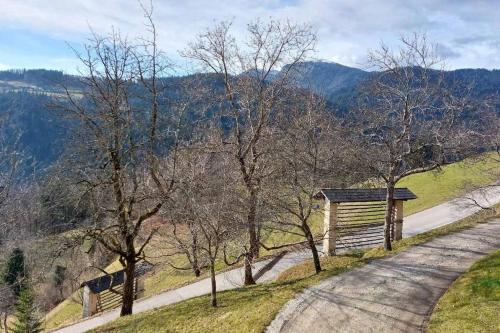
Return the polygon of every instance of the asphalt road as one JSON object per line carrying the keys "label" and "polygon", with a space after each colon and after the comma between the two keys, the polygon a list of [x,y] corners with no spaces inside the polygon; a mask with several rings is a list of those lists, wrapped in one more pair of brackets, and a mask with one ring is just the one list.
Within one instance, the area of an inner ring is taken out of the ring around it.
{"label": "asphalt road", "polygon": [[[406,217],[404,221],[403,236],[406,237],[426,231],[454,222],[470,215],[481,209],[477,206],[471,205],[469,201],[459,200],[454,200]],[[181,301],[198,296],[209,294],[211,289],[210,279],[207,278],[186,286],[172,290],[144,299],[134,302],[134,314]],[[272,281],[282,272],[302,261],[311,257],[309,252],[307,250],[288,253],[270,268],[265,270],[258,279],[258,283]],[[81,333],[107,323],[119,317],[119,310],[112,310],[55,331],[59,333]],[[217,275],[217,287],[219,291],[237,288],[243,285],[243,270],[239,268]],[[470,195],[481,205],[489,206],[500,202],[500,187],[492,187],[485,193],[474,192]],[[254,272],[257,272],[266,266],[270,260],[265,260],[255,264]]]}
{"label": "asphalt road", "polygon": [[364,266],[326,280],[320,284],[308,289],[286,305],[267,329],[267,333],[286,332],[313,332],[318,333],[329,332],[356,333],[381,332],[402,333],[423,332],[428,318],[435,304],[453,281],[480,258],[500,248],[500,219],[461,232],[451,234],[411,248],[395,256],[385,259],[376,260]]}

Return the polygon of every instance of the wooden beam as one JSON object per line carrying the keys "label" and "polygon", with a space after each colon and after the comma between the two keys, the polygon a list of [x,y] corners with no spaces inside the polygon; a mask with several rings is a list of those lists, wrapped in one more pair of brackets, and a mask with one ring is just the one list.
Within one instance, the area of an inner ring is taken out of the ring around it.
{"label": "wooden beam", "polygon": [[330,256],[335,255],[336,241],[336,234],[337,214],[337,210],[338,204],[325,199],[324,214],[324,228],[323,251],[325,256]]}
{"label": "wooden beam", "polygon": [[98,302],[97,295],[92,292],[88,286],[84,286],[83,297],[83,308],[82,317],[84,318],[89,317],[97,313],[97,306]]}
{"label": "wooden beam", "polygon": [[394,226],[394,240],[401,240],[402,238],[403,222],[403,205],[404,201],[402,200],[395,200],[394,208],[395,210],[394,215],[395,213]]}

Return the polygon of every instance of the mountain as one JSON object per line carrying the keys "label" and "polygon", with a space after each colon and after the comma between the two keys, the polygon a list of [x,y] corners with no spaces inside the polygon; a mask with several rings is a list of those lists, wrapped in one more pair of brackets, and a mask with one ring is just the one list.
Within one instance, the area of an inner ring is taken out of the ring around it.
{"label": "mountain", "polygon": [[63,91],[61,84],[64,83],[66,87],[75,90],[83,89],[77,76],[71,75],[65,75],[62,71],[40,69],[28,70],[22,69],[24,70],[16,70],[0,71],[0,93],[9,92],[17,92],[21,91],[35,93],[57,93]]}
{"label": "mountain", "polygon": [[[362,82],[370,77],[370,72],[359,69],[346,66],[332,62],[318,61],[314,62],[304,62],[297,66],[297,70],[295,75],[298,85],[304,88],[313,90],[316,93],[323,96],[341,112],[345,111],[354,104],[359,90],[357,89],[362,83]],[[478,99],[483,99],[492,96],[500,96],[500,70],[472,69],[458,69],[444,72],[444,79],[449,87],[454,88],[456,94],[460,94],[460,91],[472,86],[472,96]],[[496,111],[500,115],[500,103],[497,97]],[[437,70],[434,74],[438,75]],[[283,70],[287,70],[286,66]]]}
{"label": "mountain", "polygon": [[[68,87],[72,92],[77,93],[83,89],[79,82],[78,77],[64,74],[58,71],[39,69],[41,70],[22,70],[0,71],[0,118],[8,116],[8,135],[13,135],[18,130],[21,148],[42,168],[49,165],[58,158],[64,147],[63,143],[70,133],[69,124],[61,120],[49,107],[53,97],[63,94],[62,84]],[[324,96],[339,113],[346,112],[356,101],[358,88],[367,77],[371,76],[369,72],[331,62],[318,61],[299,63],[294,73],[297,84]],[[445,80],[459,91],[469,85],[473,85],[473,96],[478,99],[483,99],[493,95],[500,96],[500,70],[470,69],[459,69],[445,73]],[[181,98],[183,93],[181,87],[187,82],[186,77],[163,78],[170,95]],[[207,74],[198,74],[197,79],[199,84],[215,89],[223,89],[215,76]],[[500,104],[497,97],[496,108],[500,115]],[[273,73],[273,77],[279,77],[280,73]],[[289,67],[285,66],[281,71],[286,71]]]}
{"label": "mountain", "polygon": [[[340,92],[350,90],[361,82],[360,81],[368,77],[369,73],[360,69],[350,67],[332,62],[318,61],[312,61],[310,62],[302,62],[295,67],[295,77],[298,83],[301,87],[311,89],[315,92],[324,96],[329,99],[330,99]],[[282,70],[288,70],[287,65]]]}

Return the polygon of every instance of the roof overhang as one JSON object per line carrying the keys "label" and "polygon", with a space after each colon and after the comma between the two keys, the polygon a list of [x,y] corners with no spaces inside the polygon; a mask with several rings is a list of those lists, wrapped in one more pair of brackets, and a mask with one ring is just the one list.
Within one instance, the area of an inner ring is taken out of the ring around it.
{"label": "roof overhang", "polygon": [[[99,293],[108,290],[113,287],[122,284],[124,281],[124,269],[116,272],[106,275],[98,277],[94,279],[84,282],[80,286],[80,288],[84,287],[88,287],[93,293]],[[152,269],[152,265],[146,262],[142,262],[136,266],[134,277],[136,278],[145,274]]]}
{"label": "roof overhang", "polygon": [[[387,192],[387,188],[355,189],[324,188],[319,191],[315,196],[316,199],[325,199],[335,203],[352,202],[361,202],[384,201],[386,200]],[[412,200],[417,198],[417,196],[407,188],[396,188],[394,194],[394,200]]]}

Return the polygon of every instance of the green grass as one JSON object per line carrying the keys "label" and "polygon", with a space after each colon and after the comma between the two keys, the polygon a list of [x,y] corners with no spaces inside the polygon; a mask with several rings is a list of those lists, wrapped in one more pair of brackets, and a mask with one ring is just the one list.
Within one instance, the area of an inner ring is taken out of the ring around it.
{"label": "green grass", "polygon": [[[478,160],[471,159],[445,166],[439,171],[433,171],[409,176],[398,183],[396,187],[407,187],[417,195],[418,199],[405,202],[404,207],[404,215],[406,216],[432,207],[454,198],[458,197],[466,192],[468,187],[475,187],[489,184],[500,178],[500,170],[498,161],[492,159],[493,155],[484,155],[482,159]],[[281,232],[273,232],[266,240],[267,246],[276,245],[280,245],[302,241],[304,240],[302,236]],[[310,224],[312,231],[316,234],[321,234],[323,231],[323,216],[320,209],[311,217]],[[383,184],[373,184],[371,185],[384,186]],[[317,203],[322,205],[322,200]]]}
{"label": "green grass", "polygon": [[478,332],[491,333],[500,332],[500,250],[477,262],[472,266],[470,270],[457,279],[450,288],[439,301],[435,308],[430,320],[427,331],[431,333],[438,332],[460,333],[465,332]]}
{"label": "green grass", "polygon": [[445,166],[441,171],[435,171],[412,175],[400,181],[396,187],[407,187],[418,196],[418,199],[409,201],[405,203],[405,215],[409,215],[437,205],[450,199],[455,198],[463,194],[467,186],[479,186],[492,183],[500,177],[500,170],[498,162],[491,159],[484,159],[479,161],[467,160]]}
{"label": "green grass", "polygon": [[[436,237],[473,227],[487,220],[493,216],[498,216],[498,212],[486,211],[481,212],[455,223],[394,243],[394,248],[393,252],[387,252],[380,248],[369,250],[360,250],[347,255],[321,258],[324,271],[315,275],[312,261],[307,261],[291,268],[280,275],[276,282],[222,292],[218,293],[220,307],[216,308],[210,307],[210,296],[203,296],[132,316],[121,318],[92,332],[146,332],[262,332],[273,319],[286,302],[292,299],[305,288],[314,285],[327,278],[360,266],[376,258],[385,257],[398,253],[413,245],[420,244]],[[500,210],[500,205],[495,208]]]}
{"label": "green grass", "polygon": [[82,310],[81,304],[77,302],[70,297],[55,307],[46,317],[44,323],[44,328],[48,330],[67,325],[72,323],[76,321],[81,318]]}

